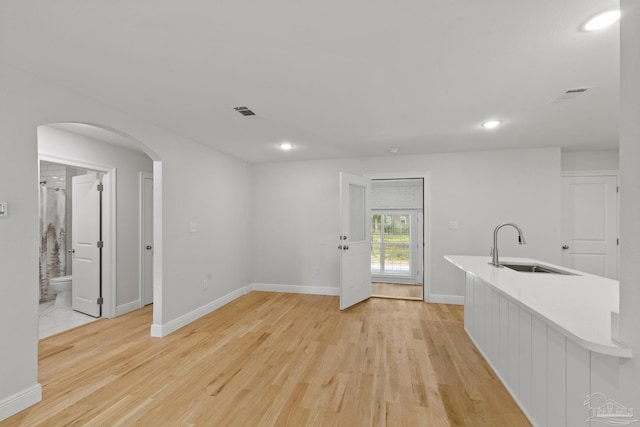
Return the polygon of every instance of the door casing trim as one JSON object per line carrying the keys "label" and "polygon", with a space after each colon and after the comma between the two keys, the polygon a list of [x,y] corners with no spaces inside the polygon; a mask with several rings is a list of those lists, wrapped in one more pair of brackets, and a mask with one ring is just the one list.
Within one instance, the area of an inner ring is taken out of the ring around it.
{"label": "door casing trim", "polygon": [[115,167],[83,161],[67,157],[38,153],[38,177],[40,172],[39,167],[41,161],[51,162],[79,168],[94,170],[105,173],[102,179],[104,187],[103,196],[102,217],[102,229],[104,246],[108,249],[102,251],[102,292],[103,298],[102,317],[109,318],[115,317],[116,313],[116,199],[116,192],[117,190],[116,179],[117,172]]}
{"label": "door casing trim", "polygon": [[430,186],[431,178],[431,173],[427,171],[425,172],[405,172],[377,173],[365,174],[364,177],[370,180],[397,179],[423,179],[423,241],[424,245],[423,256],[423,300],[427,302],[431,301],[431,231],[430,220],[431,216],[430,211],[431,203],[430,198],[431,190]]}

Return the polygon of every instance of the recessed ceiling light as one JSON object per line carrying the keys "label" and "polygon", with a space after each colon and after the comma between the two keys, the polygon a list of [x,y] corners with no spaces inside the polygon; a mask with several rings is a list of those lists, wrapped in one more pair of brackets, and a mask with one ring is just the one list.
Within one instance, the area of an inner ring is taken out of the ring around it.
{"label": "recessed ceiling light", "polygon": [[278,145],[280,149],[284,150],[285,151],[291,150],[293,147],[293,145],[291,143],[285,142]]}
{"label": "recessed ceiling light", "polygon": [[603,29],[616,22],[620,19],[621,14],[619,9],[615,9],[606,11],[595,16],[590,19],[583,25],[582,30],[588,32],[595,31]]}
{"label": "recessed ceiling light", "polygon": [[501,124],[503,122],[499,120],[490,120],[490,121],[483,122],[481,126],[487,129],[491,129],[495,128]]}

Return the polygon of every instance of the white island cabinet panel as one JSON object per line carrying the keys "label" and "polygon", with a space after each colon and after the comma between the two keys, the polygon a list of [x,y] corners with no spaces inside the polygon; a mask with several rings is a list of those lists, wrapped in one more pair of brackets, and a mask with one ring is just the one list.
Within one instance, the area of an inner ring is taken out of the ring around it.
{"label": "white island cabinet panel", "polygon": [[483,323],[482,329],[484,332],[482,349],[485,353],[489,353],[489,348],[493,340],[492,334],[491,323],[491,291],[489,287],[484,282],[480,281],[482,291],[484,294],[483,300],[483,305],[481,308],[482,318],[481,322]]}
{"label": "white island cabinet panel", "polygon": [[532,377],[531,414],[535,426],[547,426],[547,329],[546,325],[535,317],[532,317]]}
{"label": "white island cabinet panel", "polygon": [[616,401],[624,406],[626,402],[618,396],[619,384],[619,379],[618,370],[620,362],[618,358],[591,352],[591,393],[601,393],[608,398]]}
{"label": "white island cabinet panel", "polygon": [[518,397],[523,407],[530,412],[532,397],[532,322],[532,315],[527,311],[522,309],[519,313],[519,329],[520,333],[519,348],[519,374],[520,394]]}
{"label": "white island cabinet panel", "polygon": [[566,414],[567,420],[578,420],[587,418],[584,402],[590,392],[590,352],[574,343],[572,340],[566,340],[567,355],[566,359]]}
{"label": "white island cabinet panel", "polygon": [[485,297],[485,290],[481,280],[475,279],[474,282],[474,325],[473,329],[476,336],[472,336],[476,344],[482,351],[485,347],[484,343],[485,341],[485,320],[484,313],[488,310],[484,303]]}
{"label": "white island cabinet panel", "polygon": [[519,326],[520,324],[520,314],[518,306],[509,300],[508,305],[508,314],[509,318],[508,331],[508,372],[507,379],[510,389],[516,396],[520,396],[519,367],[520,334]]}
{"label": "white island cabinet panel", "polygon": [[490,305],[485,315],[488,323],[487,324],[490,339],[486,340],[487,344],[487,348],[485,350],[489,355],[491,361],[497,368],[499,356],[498,354],[499,348],[499,296],[494,290],[493,292],[491,285],[485,284],[486,294]]}
{"label": "white island cabinet panel", "polygon": [[499,325],[499,361],[498,365],[504,379],[508,381],[510,372],[509,367],[509,327],[510,323],[509,314],[509,304],[508,299],[503,296],[499,296],[499,314],[500,318]]}
{"label": "white island cabinet panel", "polygon": [[489,265],[489,257],[447,256],[446,259],[467,273],[465,277],[465,330],[534,426],[587,426],[597,421],[588,421],[590,413],[585,403],[589,394],[600,393],[616,401],[620,388],[618,383],[620,363],[631,356],[631,349],[620,345],[612,339],[610,323],[611,311],[618,311],[618,285],[615,281],[529,259],[509,259],[510,262],[539,264],[567,271],[572,275],[525,273]]}
{"label": "white island cabinet panel", "polygon": [[465,330],[470,334],[474,333],[473,329],[474,309],[474,277],[471,273],[466,273],[465,278],[465,305],[464,326]]}
{"label": "white island cabinet panel", "polygon": [[565,337],[551,328],[547,328],[547,425],[550,427],[563,427],[567,425],[566,418],[566,406],[565,402],[566,396],[566,341]]}

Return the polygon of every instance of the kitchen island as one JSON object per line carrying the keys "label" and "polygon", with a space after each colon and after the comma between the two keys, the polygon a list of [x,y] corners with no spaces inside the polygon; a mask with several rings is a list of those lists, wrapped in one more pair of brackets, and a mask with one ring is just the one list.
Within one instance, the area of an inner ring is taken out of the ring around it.
{"label": "kitchen island", "polygon": [[589,413],[584,400],[591,394],[611,389],[619,363],[631,357],[631,349],[616,342],[616,333],[611,320],[619,308],[619,285],[616,281],[526,258],[500,258],[501,264],[509,263],[527,267],[536,264],[552,272],[525,272],[492,265],[490,257],[449,255],[444,258],[465,272],[465,294],[464,327],[476,346],[505,385],[513,397],[534,425],[552,425],[571,426],[584,425]]}

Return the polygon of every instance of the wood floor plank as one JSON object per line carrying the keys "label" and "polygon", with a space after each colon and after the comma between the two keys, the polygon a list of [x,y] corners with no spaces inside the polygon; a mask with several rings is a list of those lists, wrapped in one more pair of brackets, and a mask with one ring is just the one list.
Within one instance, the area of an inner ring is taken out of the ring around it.
{"label": "wood floor plank", "polygon": [[40,341],[39,381],[42,385],[44,401],[2,422],[2,426],[133,426],[137,425],[202,426],[529,426],[526,419],[464,332],[462,307],[403,300],[371,299],[341,313],[337,297],[253,292],[161,339],[148,337],[153,309],[148,307],[114,319],[104,319]]}
{"label": "wood floor plank", "polygon": [[402,299],[419,300],[423,300],[423,289],[422,285],[414,285],[398,284],[382,282],[372,282],[371,285],[372,296],[383,298],[393,298]]}

